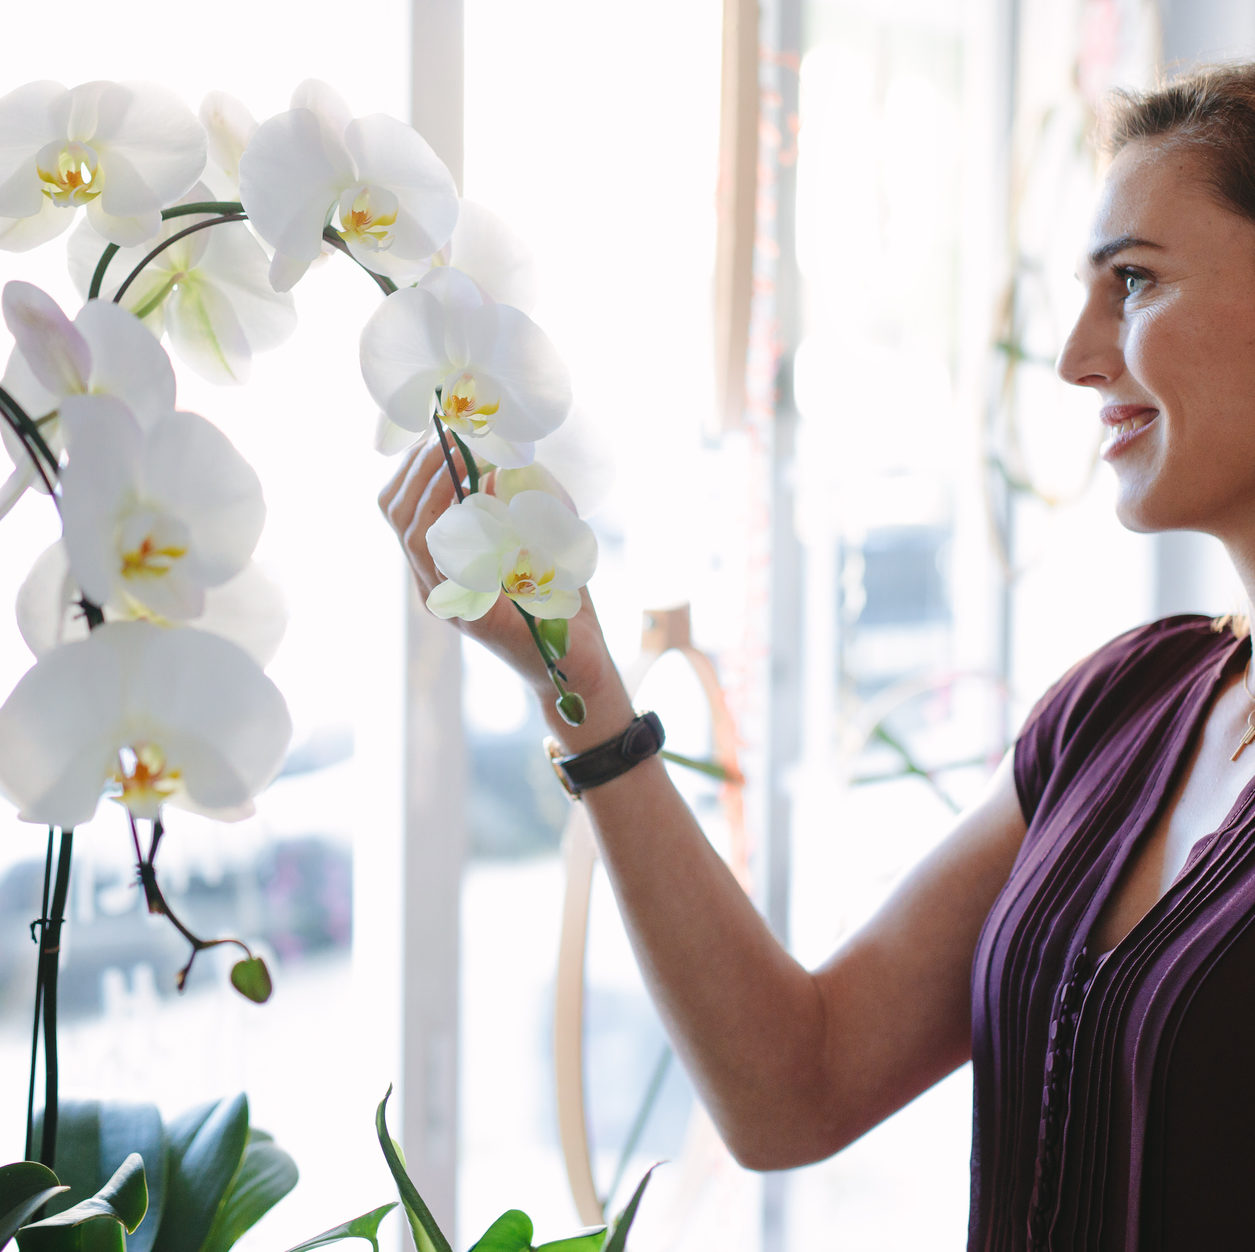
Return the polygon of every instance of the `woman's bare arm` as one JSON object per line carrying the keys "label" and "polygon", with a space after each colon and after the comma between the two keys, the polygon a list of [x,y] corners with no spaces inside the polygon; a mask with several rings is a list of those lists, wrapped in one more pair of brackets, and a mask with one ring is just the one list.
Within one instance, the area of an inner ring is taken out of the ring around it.
{"label": "woman's bare arm", "polygon": [[[907,877],[877,914],[816,971],[807,971],[784,950],[705,837],[656,757],[615,780],[585,792],[584,798],[637,960],[669,1032],[731,1151],[747,1166],[774,1170],[823,1158],[847,1144],[968,1058],[970,1031],[969,972],[979,928],[1008,874],[1025,829],[1009,768],[1005,761],[982,798],[938,847]],[[579,727],[567,727],[552,709],[552,692],[523,622],[504,599],[486,618],[463,628],[509,661],[537,690],[554,735],[573,753],[621,732],[633,715],[630,699],[605,649],[591,604],[571,623],[571,651],[563,666],[588,703],[588,719]],[[413,452],[381,496],[381,506],[398,532],[423,594],[439,579],[422,540],[427,528],[453,499],[437,446]]]}

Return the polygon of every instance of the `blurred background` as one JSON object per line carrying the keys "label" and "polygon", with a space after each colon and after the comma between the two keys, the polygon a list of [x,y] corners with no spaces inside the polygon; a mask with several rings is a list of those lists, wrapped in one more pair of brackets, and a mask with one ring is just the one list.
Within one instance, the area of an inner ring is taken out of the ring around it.
{"label": "blurred background", "polygon": [[[226,0],[192,12],[147,0],[62,0],[54,20],[25,7],[7,13],[0,90],[34,79],[146,78],[176,89],[194,110],[209,89],[231,92],[264,120],[309,76],[331,82],[354,112],[411,116],[474,199],[500,216],[531,251],[539,287],[534,311],[574,373],[578,408],[565,449],[603,549],[593,591],[617,656],[636,673],[647,615],[688,606],[694,643],[715,665],[746,786],[731,791],[686,770],[676,775],[772,924],[804,962],[822,961],[971,800],[1036,695],[1077,657],[1119,631],[1167,611],[1229,611],[1237,595],[1210,540],[1122,533],[1099,465],[1093,400],[1058,384],[1051,365],[1079,296],[1073,275],[1098,166],[1089,142],[1100,97],[1114,84],[1147,85],[1165,68],[1255,52],[1255,11],[1214,0],[640,0],[627,7],[562,0],[375,0],[366,19],[332,23],[287,0]],[[738,1169],[710,1133],[643,993],[602,877],[592,876],[587,944],[566,949],[585,999],[575,1033],[584,1073],[555,1078],[553,1024],[564,899],[569,807],[544,761],[538,712],[498,664],[416,613],[399,553],[374,504],[392,464],[371,449],[375,415],[357,370],[357,333],[379,297],[362,275],[332,259],[297,287],[299,330],[237,390],[216,389],[180,373],[180,404],[219,422],[260,472],[270,510],[259,557],[284,588],[291,624],[271,669],[298,727],[290,759],[250,820],[227,828],[172,814],[163,851],[166,890],[197,931],[239,933],[271,957],[278,989],[263,1009],[225,991],[225,968],[202,956],[182,997],[172,991],[183,945],[143,913],[120,819],[105,811],[79,835],[63,972],[62,1082],[64,1094],[156,1100],[167,1113],[243,1088],[259,1123],[297,1156],[303,1182],[240,1246],[281,1248],[392,1196],[371,1124],[375,1103],[394,1082],[393,1128],[431,1205],[466,1246],[507,1206],[528,1209],[543,1241],[579,1226],[557,1125],[558,1084],[584,1092],[593,1187],[612,1210],[660,1158],[632,1243],[639,1252],[958,1248],[965,1242],[971,1082],[962,1070],[832,1161],[774,1176]],[[44,835],[0,812],[0,1160],[20,1156]],[[709,702],[689,662],[670,653],[643,675],[639,702],[659,710],[675,750],[704,759],[715,750]],[[46,499],[28,498],[3,522],[0,585],[15,590],[56,527]],[[79,302],[56,245],[0,258],[0,278],[36,281],[72,312]],[[0,689],[7,692],[31,661],[9,613],[0,614]]]}

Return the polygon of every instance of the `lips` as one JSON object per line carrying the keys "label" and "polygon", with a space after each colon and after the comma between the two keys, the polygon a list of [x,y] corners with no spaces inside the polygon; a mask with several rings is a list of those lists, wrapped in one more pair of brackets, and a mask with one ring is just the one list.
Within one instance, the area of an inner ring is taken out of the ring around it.
{"label": "lips", "polygon": [[1151,425],[1158,416],[1158,410],[1152,407],[1133,405],[1109,405],[1102,408],[1100,416],[1108,431],[1100,450],[1100,455],[1106,456],[1125,446]]}

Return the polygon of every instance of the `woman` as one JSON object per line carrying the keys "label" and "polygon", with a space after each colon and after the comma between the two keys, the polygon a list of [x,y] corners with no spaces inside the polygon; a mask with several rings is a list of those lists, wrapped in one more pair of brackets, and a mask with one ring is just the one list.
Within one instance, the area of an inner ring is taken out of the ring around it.
{"label": "woman", "polygon": [[[1075,666],[1038,704],[980,800],[867,925],[813,973],[782,950],[705,839],[657,759],[576,762],[612,778],[582,792],[638,959],[673,1039],[730,1148],[746,1166],[778,1170],[836,1152],[970,1057],[975,1066],[970,1249],[1226,1249],[1255,1245],[1255,812],[1255,750],[1242,752],[1255,716],[1247,637],[1189,616],[1133,630]],[[1255,66],[1211,71],[1113,105],[1112,160],[1080,269],[1085,304],[1058,362],[1063,379],[1094,390],[1123,523],[1136,530],[1194,528],[1222,539],[1250,596],[1255,590]],[[531,640],[513,608],[502,600],[486,618],[465,627],[533,683],[565,753],[580,754],[622,734],[635,715],[588,603],[574,621],[566,667],[590,714],[577,729],[559,722]],[[439,580],[422,537],[453,498],[437,445],[416,448],[380,497],[425,594]]]}

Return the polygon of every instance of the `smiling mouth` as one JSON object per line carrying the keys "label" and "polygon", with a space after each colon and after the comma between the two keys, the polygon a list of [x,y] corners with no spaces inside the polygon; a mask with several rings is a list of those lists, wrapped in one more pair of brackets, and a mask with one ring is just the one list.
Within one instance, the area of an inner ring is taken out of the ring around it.
{"label": "smiling mouth", "polygon": [[1104,423],[1107,428],[1107,433],[1099,450],[1100,456],[1107,457],[1121,448],[1135,438],[1155,421],[1159,415],[1156,409],[1149,408],[1133,411],[1108,411],[1104,413]]}

